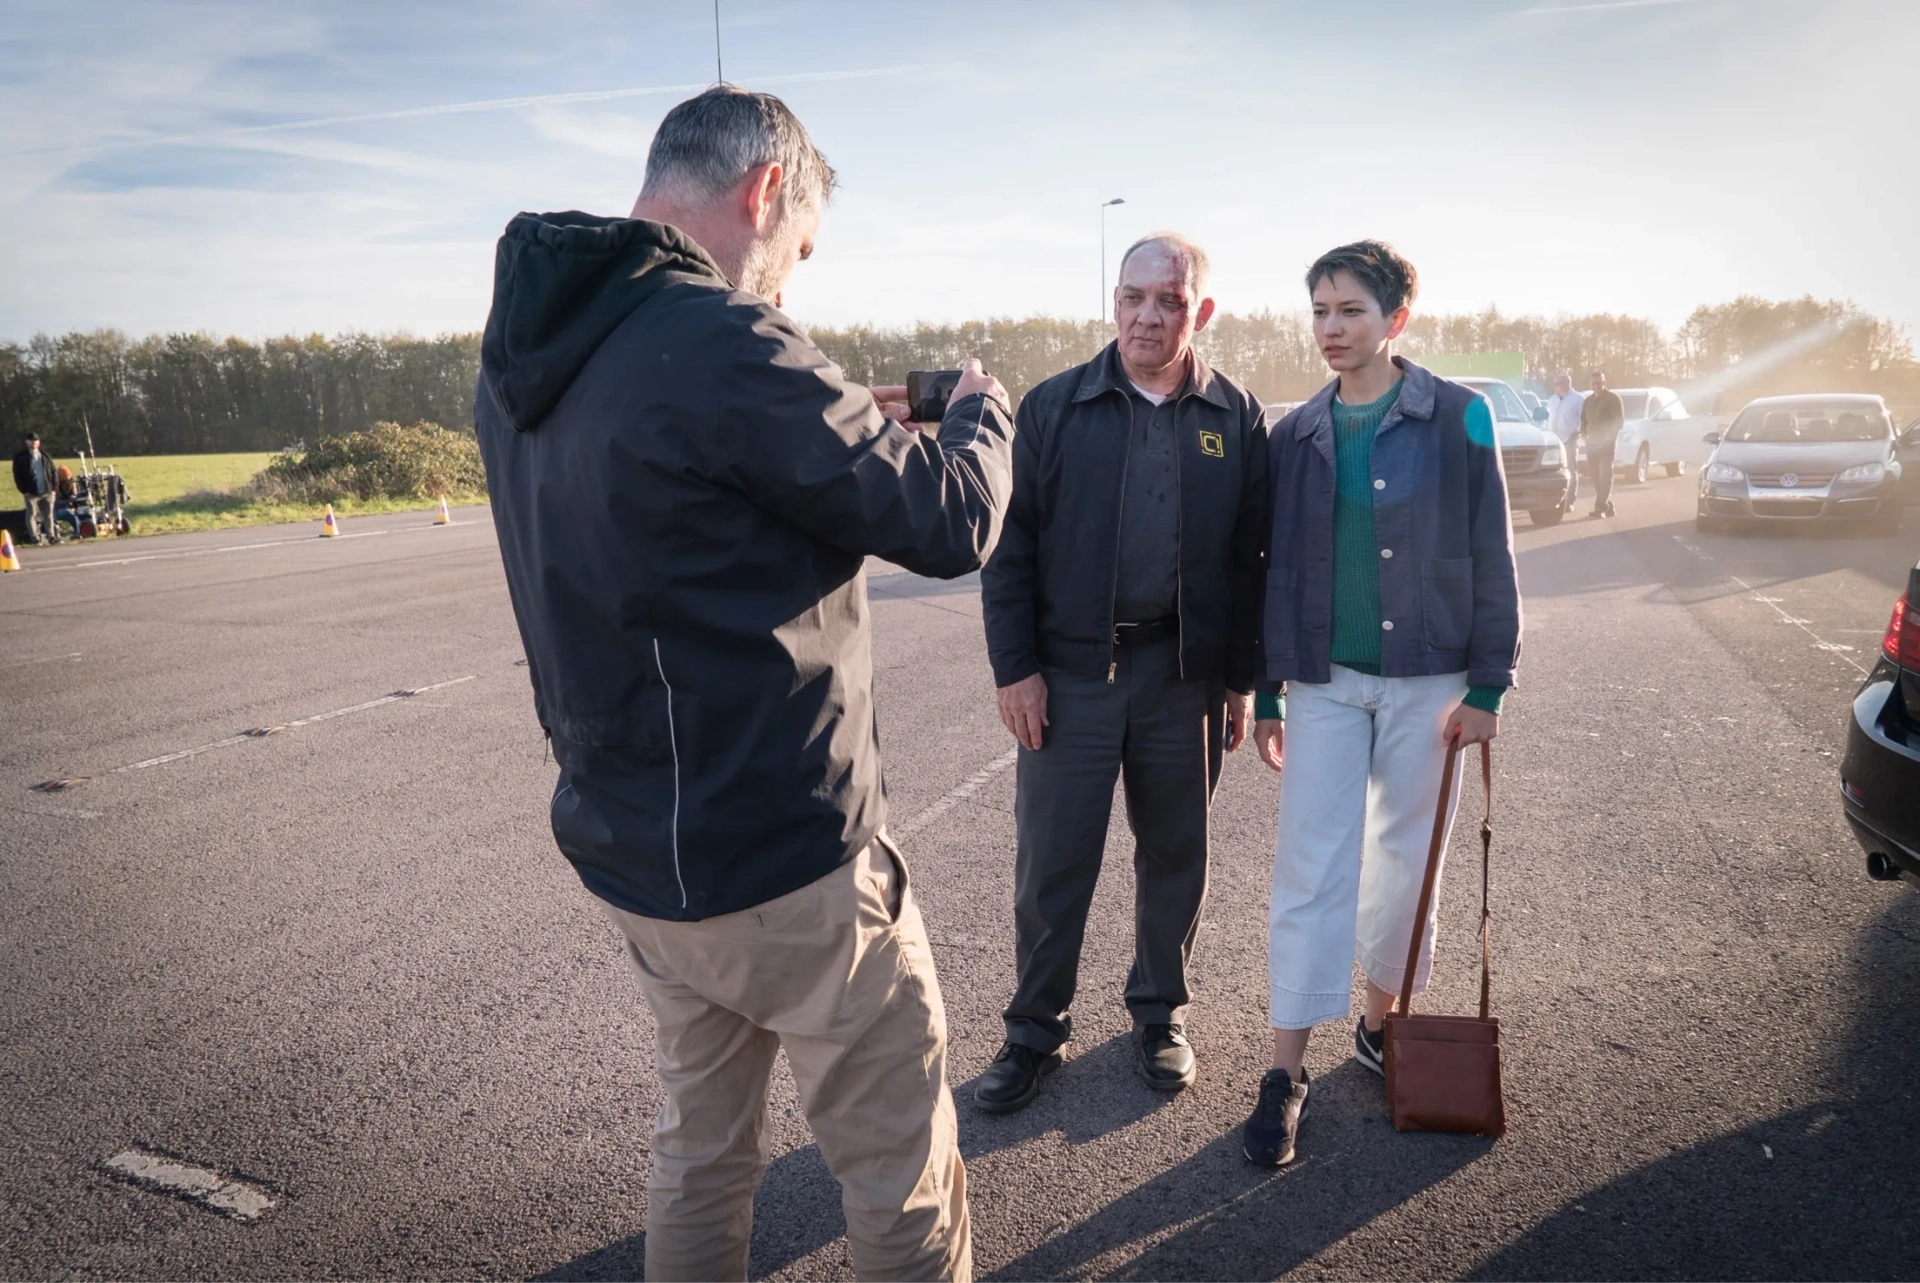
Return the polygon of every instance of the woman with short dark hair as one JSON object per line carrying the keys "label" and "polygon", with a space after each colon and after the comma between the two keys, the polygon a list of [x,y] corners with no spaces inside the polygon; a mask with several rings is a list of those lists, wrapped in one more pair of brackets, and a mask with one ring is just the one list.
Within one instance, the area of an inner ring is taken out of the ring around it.
{"label": "woman with short dark hair", "polygon": [[[1418,288],[1414,267],[1381,242],[1363,241],[1328,252],[1307,273],[1316,342],[1337,378],[1273,428],[1268,441],[1272,504],[1259,660],[1262,690],[1254,738],[1264,760],[1282,775],[1270,916],[1269,965],[1274,1057],[1244,1131],[1245,1153],[1255,1163],[1274,1167],[1291,1161],[1309,1087],[1303,1059],[1313,1025],[1347,1016],[1355,956],[1367,977],[1365,1011],[1355,1031],[1355,1057],[1384,1073],[1383,1019],[1402,983],[1448,743],[1462,746],[1493,740],[1519,652],[1520,614],[1506,487],[1486,398],[1391,353]],[[1424,989],[1435,928],[1430,913],[1415,984]]]}

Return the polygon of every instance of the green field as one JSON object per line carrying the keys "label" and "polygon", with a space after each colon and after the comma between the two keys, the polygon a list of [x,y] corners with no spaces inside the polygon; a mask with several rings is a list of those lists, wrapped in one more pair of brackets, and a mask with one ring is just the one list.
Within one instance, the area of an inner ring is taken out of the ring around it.
{"label": "green field", "polygon": [[[126,478],[129,495],[128,516],[133,536],[321,520],[323,506],[262,500],[232,493],[264,469],[273,456],[272,452],[108,457],[103,460]],[[437,500],[405,499],[378,499],[335,503],[339,518],[437,507]],[[449,501],[458,504],[484,502],[484,495],[449,495]],[[59,459],[72,468],[76,460]]]}
{"label": "green field", "polygon": [[[265,468],[273,455],[268,452],[188,455],[109,457],[102,461],[113,466],[126,480],[134,511],[171,502],[196,491],[225,492],[248,481]],[[72,460],[59,460],[71,467]]]}

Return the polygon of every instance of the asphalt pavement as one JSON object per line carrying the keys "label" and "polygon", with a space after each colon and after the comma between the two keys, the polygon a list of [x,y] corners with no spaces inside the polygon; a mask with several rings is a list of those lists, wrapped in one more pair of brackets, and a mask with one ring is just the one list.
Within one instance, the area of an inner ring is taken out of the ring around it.
{"label": "asphalt pavement", "polygon": [[[1349,1030],[1327,1029],[1309,1051],[1315,1101],[1295,1165],[1276,1175],[1246,1165],[1236,1136],[1265,1064],[1265,918],[1276,780],[1248,749],[1230,759],[1215,806],[1215,865],[1193,976],[1199,1084],[1169,1099],[1134,1078],[1121,991],[1130,951],[1131,845],[1117,808],[1086,950],[1070,1061],[1026,1112],[993,1118],[971,1108],[967,1088],[998,1048],[1011,970],[1012,773],[983,651],[976,579],[940,583],[873,566],[876,680],[894,824],[911,861],[942,976],[981,1277],[1891,1278],[1920,1276],[1920,898],[1912,886],[1870,883],[1840,814],[1836,774],[1849,704],[1920,544],[1920,509],[1897,538],[1695,534],[1690,477],[1617,490],[1618,519],[1517,529],[1527,616],[1521,677],[1496,747],[1495,1006],[1503,1021],[1510,1132],[1502,1141],[1393,1132],[1378,1078],[1348,1060]],[[347,522],[337,541],[294,526],[23,550],[27,568],[0,585],[0,1274],[9,1277],[638,1277],[651,1118],[658,1104],[647,1013],[610,928],[554,849],[544,820],[552,782],[486,511],[463,510],[449,528],[412,514]],[[835,1279],[850,1274],[838,1199],[783,1068],[774,1083],[773,1160],[756,1203],[755,1276]],[[1469,1010],[1477,987],[1474,899],[1460,841],[1446,892],[1433,1010]],[[254,1220],[129,1178],[161,1161],[208,1173]]]}

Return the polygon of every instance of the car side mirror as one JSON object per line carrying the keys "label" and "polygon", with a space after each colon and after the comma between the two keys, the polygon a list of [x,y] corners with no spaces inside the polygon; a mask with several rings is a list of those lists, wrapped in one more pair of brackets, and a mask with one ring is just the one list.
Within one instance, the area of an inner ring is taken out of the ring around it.
{"label": "car side mirror", "polygon": [[1545,406],[1537,406],[1533,408],[1532,415],[1533,421],[1537,423],[1546,423],[1549,418],[1549,412]]}
{"label": "car side mirror", "polygon": [[1722,439],[1722,433],[1716,430],[1705,433],[1702,439],[1705,444],[1712,445],[1718,445]]}

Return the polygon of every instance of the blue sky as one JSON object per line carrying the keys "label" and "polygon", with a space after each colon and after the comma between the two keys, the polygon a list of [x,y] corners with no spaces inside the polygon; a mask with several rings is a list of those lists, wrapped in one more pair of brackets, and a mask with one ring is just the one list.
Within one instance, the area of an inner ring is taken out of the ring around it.
{"label": "blue sky", "polygon": [[[1920,214],[1920,4],[1881,0],[1459,0],[1448,3],[1296,4],[721,0],[727,78],[785,96],[839,170],[845,186],[786,299],[804,321],[897,323],[1002,315],[1099,313],[1099,202],[1124,197],[1108,214],[1109,258],[1145,229],[1175,227],[1209,247],[1222,308],[1295,310],[1302,268],[1323,248],[1366,234],[1392,239],[1422,270],[1424,307],[1551,313],[1614,310],[1676,325],[1694,305],[1746,293],[1845,297],[1920,331],[1920,270],[1910,257]],[[519,209],[628,210],[658,117],[713,77],[712,0],[545,0],[541,4],[8,2],[0,36],[0,338],[91,326],[232,333],[473,330],[485,319],[494,236]]]}

